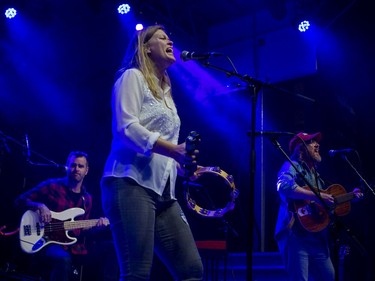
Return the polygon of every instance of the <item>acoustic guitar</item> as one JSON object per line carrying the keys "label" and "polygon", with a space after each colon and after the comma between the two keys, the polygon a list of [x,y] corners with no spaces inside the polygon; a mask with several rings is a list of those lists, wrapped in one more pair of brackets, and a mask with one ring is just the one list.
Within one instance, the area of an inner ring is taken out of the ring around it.
{"label": "acoustic guitar", "polygon": [[[326,228],[329,224],[331,219],[329,212],[338,216],[344,216],[349,213],[351,208],[350,201],[355,198],[354,192],[347,193],[344,187],[338,184],[333,184],[324,190],[320,190],[321,193],[325,193],[333,195],[335,202],[327,211],[319,202],[307,200],[294,200],[294,210],[301,224],[307,231],[312,232],[317,232],[321,231]],[[306,186],[304,189],[310,190],[310,188]]]}

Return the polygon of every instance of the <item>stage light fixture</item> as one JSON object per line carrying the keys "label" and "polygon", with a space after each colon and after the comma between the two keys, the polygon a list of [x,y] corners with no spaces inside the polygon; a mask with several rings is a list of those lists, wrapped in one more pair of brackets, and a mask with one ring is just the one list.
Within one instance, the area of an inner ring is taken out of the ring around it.
{"label": "stage light fixture", "polygon": [[17,14],[17,13],[16,9],[12,8],[8,8],[7,10],[6,8],[5,14],[6,18],[10,19],[14,18]]}
{"label": "stage light fixture", "polygon": [[120,6],[119,4],[117,11],[118,9],[118,13],[122,14],[126,14],[130,12],[131,8],[129,4],[121,4]]}
{"label": "stage light fixture", "polygon": [[139,23],[137,25],[136,23],[135,29],[138,31],[143,30],[144,26],[143,28],[143,24]]}
{"label": "stage light fixture", "polygon": [[304,20],[300,22],[298,26],[298,30],[301,32],[306,32],[310,27],[310,22],[308,20]]}

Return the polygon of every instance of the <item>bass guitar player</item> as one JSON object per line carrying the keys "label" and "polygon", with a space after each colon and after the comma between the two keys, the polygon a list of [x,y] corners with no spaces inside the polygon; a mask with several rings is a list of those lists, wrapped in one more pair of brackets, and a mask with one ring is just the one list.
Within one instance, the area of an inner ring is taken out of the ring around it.
{"label": "bass guitar player", "polygon": [[[103,227],[109,224],[109,221],[103,217],[86,224],[81,228],[70,224],[88,221],[92,207],[92,196],[86,189],[83,184],[84,179],[88,173],[89,169],[89,161],[86,152],[74,151],[69,154],[66,163],[66,176],[62,178],[49,179],[32,188],[19,196],[16,200],[15,204],[21,210],[27,210],[24,215],[20,227],[20,239],[21,247],[25,252],[33,254],[33,261],[38,269],[35,273],[42,276],[46,280],[76,280],[75,272],[72,270],[77,260],[81,264],[85,257],[88,253],[84,243],[83,230],[95,227]],[[71,234],[67,235],[67,230],[71,230]],[[77,222],[72,221],[76,217]],[[71,222],[63,222],[67,220]]]}

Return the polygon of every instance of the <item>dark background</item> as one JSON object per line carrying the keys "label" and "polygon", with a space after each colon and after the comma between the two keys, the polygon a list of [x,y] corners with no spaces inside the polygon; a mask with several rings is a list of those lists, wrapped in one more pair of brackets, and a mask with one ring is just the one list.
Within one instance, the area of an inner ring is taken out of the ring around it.
{"label": "dark background", "polygon": [[[246,82],[255,79],[275,85],[260,87],[256,102],[256,131],[297,132],[302,131],[323,133],[321,149],[323,160],[320,170],[323,178],[333,183],[340,183],[349,191],[356,186],[361,186],[367,195],[364,201],[353,203],[351,213],[342,219],[367,251],[366,257],[350,239],[351,250],[347,271],[360,280],[373,280],[374,257],[374,195],[368,191],[366,183],[373,189],[374,177],[374,86],[374,23],[369,1],[268,0],[206,1],[138,1],[132,5],[132,19],[119,16],[116,11],[117,1],[30,1],[12,1],[19,9],[17,17],[12,20],[0,19],[0,164],[0,226],[5,225],[9,231],[18,227],[19,215],[13,207],[14,197],[46,178],[64,176],[64,171],[58,168],[26,164],[25,137],[27,133],[32,152],[31,161],[37,164],[65,163],[66,157],[71,150],[84,150],[90,155],[90,171],[86,181],[87,187],[94,196],[94,217],[102,215],[99,184],[104,163],[110,147],[111,135],[110,95],[115,73],[120,64],[133,31],[134,18],[147,24],[158,23],[165,25],[173,41],[178,61],[170,70],[173,86],[173,94],[182,120],[181,141],[194,129],[201,134],[200,164],[207,166],[219,166],[234,178],[241,195],[236,201],[236,208],[222,219],[204,218],[187,209],[184,201],[182,179],[178,183],[178,195],[197,239],[227,238],[231,252],[245,252],[247,243],[252,243],[254,251],[278,251],[273,237],[278,201],[275,184],[277,172],[284,158],[267,136],[256,136],[256,160],[255,186],[250,185],[250,137],[253,88],[246,88]],[[232,73],[233,69],[226,57],[212,58],[208,67],[192,61],[182,62],[178,57],[181,50],[221,52],[230,58],[238,71],[238,75],[228,75],[209,66],[217,66]],[[18,262],[19,253],[17,237],[0,237],[1,262]],[[364,184],[346,161],[339,157],[328,157],[328,149],[354,148],[357,152],[347,156],[364,180]],[[300,16],[308,16],[316,24],[302,40],[293,26]],[[279,136],[278,140],[286,151],[290,136]],[[1,9],[9,4],[4,1],[0,1]]]}

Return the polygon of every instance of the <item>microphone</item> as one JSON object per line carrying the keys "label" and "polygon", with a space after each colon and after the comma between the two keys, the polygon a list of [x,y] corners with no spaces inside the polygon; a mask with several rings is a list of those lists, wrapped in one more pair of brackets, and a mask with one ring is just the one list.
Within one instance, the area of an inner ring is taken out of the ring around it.
{"label": "microphone", "polygon": [[48,165],[51,167],[55,167],[57,169],[61,170],[65,172],[68,170],[68,167],[64,165],[58,164],[54,164],[56,165]]}
{"label": "microphone", "polygon": [[329,152],[328,153],[330,157],[334,157],[337,154],[341,155],[345,155],[350,153],[354,151],[354,149],[353,149],[348,148],[348,149],[333,150],[329,150]]}
{"label": "microphone", "polygon": [[194,60],[205,60],[210,58],[211,57],[215,57],[222,56],[222,54],[221,53],[213,52],[208,52],[204,53],[194,52],[182,51],[180,55],[180,57],[183,61]]}
{"label": "microphone", "polygon": [[68,167],[64,165],[57,165],[56,167],[61,170],[65,172],[69,171],[68,170]]}
{"label": "microphone", "polygon": [[28,134],[25,134],[25,138],[26,152],[26,157],[27,161],[29,161],[31,156],[31,152],[29,142]]}

